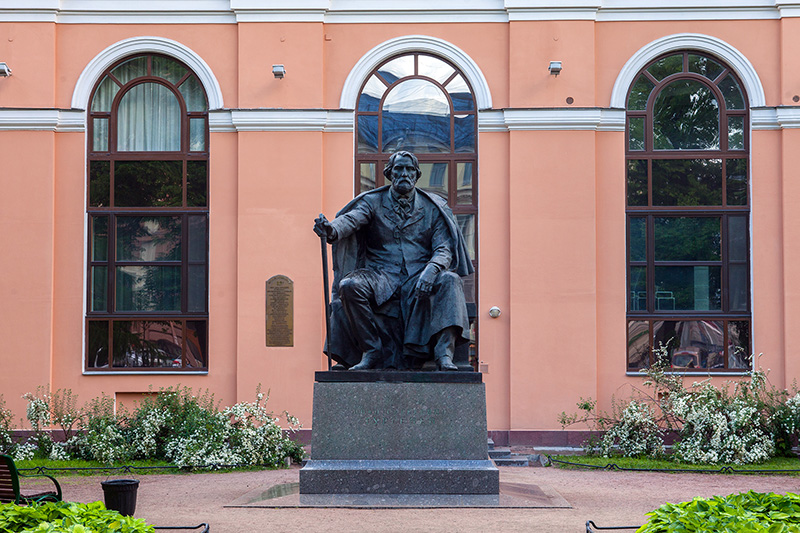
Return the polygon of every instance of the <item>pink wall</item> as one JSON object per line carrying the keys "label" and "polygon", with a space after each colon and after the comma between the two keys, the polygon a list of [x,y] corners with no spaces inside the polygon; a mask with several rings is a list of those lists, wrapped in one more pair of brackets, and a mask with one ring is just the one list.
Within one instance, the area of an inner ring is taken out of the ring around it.
{"label": "pink wall", "polygon": [[[313,372],[326,366],[321,350],[324,335],[319,243],[310,226],[319,211],[331,217],[353,194],[353,132],[313,131],[234,131],[211,133],[210,230],[210,370],[208,375],[82,375],[85,256],[85,133],[24,130],[0,131],[0,215],[5,253],[0,258],[0,392],[19,417],[25,412],[21,394],[44,384],[76,390],[83,401],[100,394],[133,394],[176,383],[213,390],[224,403],[251,399],[258,383],[271,390],[270,406],[276,413],[288,409],[310,427]],[[493,430],[531,431],[558,430],[557,414],[573,409],[580,396],[600,398],[600,408],[609,409],[612,395],[622,396],[642,378],[626,376],[624,138],[622,131],[561,130],[484,131],[479,136],[480,242],[480,355],[485,367],[489,427]],[[220,84],[226,109],[337,109],[346,77],[365,52],[391,38],[423,33],[452,43],[472,58],[486,77],[496,115],[504,109],[607,107],[621,67],[645,44],[674,33],[703,33],[730,43],[753,64],[763,84],[767,105],[797,106],[800,78],[790,53],[800,45],[799,20],[629,22],[553,21],[468,24],[353,24],[285,23],[106,25],[0,22],[0,58],[13,68],[13,77],[0,80],[0,119],[4,108],[69,109],[78,76],[104,48],[132,36],[160,36],[180,42],[206,61]],[[800,189],[793,177],[798,164],[798,129],[752,132],[753,321],[755,349],[774,383],[785,386],[800,375],[791,325],[800,319],[800,278],[796,273],[800,252],[793,229],[800,226]],[[264,343],[265,280],[280,273],[294,280],[294,347],[269,349]],[[550,60],[562,60],[564,72],[556,78],[546,71]],[[270,65],[286,64],[287,78],[274,80]],[[498,320],[488,317],[488,308],[497,305],[503,312]]]}

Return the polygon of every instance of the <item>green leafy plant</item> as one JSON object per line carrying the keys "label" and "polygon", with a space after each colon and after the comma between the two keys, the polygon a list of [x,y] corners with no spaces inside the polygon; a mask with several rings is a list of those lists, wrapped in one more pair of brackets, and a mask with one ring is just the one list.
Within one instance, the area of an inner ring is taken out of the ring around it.
{"label": "green leafy plant", "polygon": [[144,520],[123,516],[116,511],[106,509],[102,502],[96,502],[84,504],[68,502],[49,502],[42,504],[33,504],[26,506],[20,506],[13,504],[0,504],[0,531],[13,533],[154,533],[154,526],[147,525]]}
{"label": "green leafy plant", "polygon": [[695,498],[691,501],[676,504],[668,503],[648,514],[649,518],[646,524],[638,529],[636,533],[657,533],[678,532],[687,533],[713,531],[717,533],[800,533],[800,495],[792,493],[783,495],[772,493],[759,493],[750,491],[746,493],[733,494],[725,497]]}

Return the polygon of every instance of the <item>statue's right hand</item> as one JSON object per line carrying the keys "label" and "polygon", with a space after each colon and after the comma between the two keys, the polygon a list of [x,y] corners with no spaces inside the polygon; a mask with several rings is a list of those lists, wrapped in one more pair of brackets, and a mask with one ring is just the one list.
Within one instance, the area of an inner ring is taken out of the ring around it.
{"label": "statue's right hand", "polygon": [[333,227],[323,214],[320,214],[318,218],[316,218],[313,230],[318,236],[323,237],[330,241],[334,234],[334,229]]}

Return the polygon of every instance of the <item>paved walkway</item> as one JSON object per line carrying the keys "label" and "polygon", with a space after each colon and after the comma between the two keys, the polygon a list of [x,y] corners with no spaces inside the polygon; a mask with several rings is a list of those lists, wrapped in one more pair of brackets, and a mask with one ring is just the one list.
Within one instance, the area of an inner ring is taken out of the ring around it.
{"label": "paved walkway", "polygon": [[[591,519],[599,526],[641,525],[645,520],[645,513],[668,501],[684,501],[696,496],[721,495],[753,489],[762,492],[800,492],[800,477],[778,476],[675,474],[565,470],[554,467],[542,468],[501,467],[501,482],[529,484],[549,487],[559,493],[573,508],[567,509],[353,509],[307,508],[272,509],[260,508],[227,508],[223,506],[254,490],[279,484],[297,482],[299,466],[287,470],[214,474],[136,476],[140,481],[136,516],[158,526],[189,526],[205,522],[211,524],[211,533],[290,532],[312,533],[317,532],[519,532],[584,533],[586,520]],[[103,499],[100,483],[106,476],[61,478],[65,499],[84,502]]]}

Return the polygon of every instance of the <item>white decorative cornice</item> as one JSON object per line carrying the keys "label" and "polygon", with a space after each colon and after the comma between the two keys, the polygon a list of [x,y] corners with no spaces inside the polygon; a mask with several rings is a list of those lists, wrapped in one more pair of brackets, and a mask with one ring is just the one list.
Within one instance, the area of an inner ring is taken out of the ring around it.
{"label": "white decorative cornice", "polygon": [[683,33],[665,36],[647,44],[634,53],[621,70],[613,87],[610,108],[625,108],[627,95],[636,75],[651,61],[660,55],[668,52],[680,50],[694,50],[706,52],[714,55],[726,63],[734,70],[744,85],[751,107],[763,107],[766,103],[764,90],[759,77],[754,67],[746,57],[734,47],[722,40],[712,36],[700,34]]}
{"label": "white decorative cornice", "polygon": [[232,112],[229,110],[216,110],[209,112],[209,128],[210,132],[235,132],[236,130],[233,124],[232,117]]}
{"label": "white decorative cornice", "polygon": [[478,127],[480,132],[504,132],[509,130],[505,120],[504,112],[501,110],[485,110],[478,112]]}
{"label": "white decorative cornice", "polygon": [[148,24],[172,23],[212,24],[246,22],[398,23],[502,22],[536,20],[656,21],[667,20],[741,20],[774,19],[800,16],[800,2],[780,0],[406,0],[402,2],[362,0],[0,0],[0,22],[47,22],[93,24]]}
{"label": "white decorative cornice", "polygon": [[599,10],[602,6],[602,0],[506,0],[505,5],[510,21],[553,20],[595,20]]}
{"label": "white decorative cornice", "polygon": [[445,58],[452,62],[465,75],[473,89],[477,105],[479,110],[492,108],[491,94],[489,90],[488,83],[481,70],[472,58],[459,48],[448,42],[438,38],[421,35],[410,35],[389,40],[376,46],[362,56],[350,72],[345,81],[340,98],[340,109],[354,109],[362,85],[372,70],[385,60],[394,55],[409,52],[429,52]]}
{"label": "white decorative cornice", "polygon": [[[625,110],[604,108],[536,108],[528,109],[487,110],[478,112],[478,128],[481,133],[517,131],[574,131],[578,130],[623,132],[625,127]],[[323,110],[250,109],[246,110],[218,110],[209,112],[209,128],[211,132],[289,131],[353,132],[355,112],[351,110]],[[0,108],[0,131],[24,131],[85,132],[86,111],[78,109],[40,109]],[[751,130],[775,130],[800,128],[800,106],[751,108]]]}
{"label": "white decorative cornice", "polygon": [[765,107],[759,108],[751,108],[751,130],[777,130],[781,128],[779,121],[778,123],[777,110],[773,107],[769,108]]}
{"label": "white decorative cornice", "polygon": [[617,109],[583,108],[546,108],[544,109],[510,109],[504,110],[504,119],[508,130],[557,130],[561,131],[578,130],[611,131],[624,131],[625,119],[625,110]]}
{"label": "white decorative cornice", "polygon": [[223,108],[223,99],[220,85],[207,63],[197,54],[186,46],[176,41],[159,37],[143,36],[123,40],[116,43],[103,50],[90,61],[79,77],[74,90],[72,100],[72,107],[78,109],[87,109],[89,105],[89,97],[101,74],[114,62],[134,53],[152,52],[161,53],[175,58],[186,64],[197,76],[206,91],[210,111]]}
{"label": "white decorative cornice", "polygon": [[85,113],[80,110],[34,109],[5,108],[0,110],[0,131],[15,130],[71,132],[80,132],[85,131]]}

